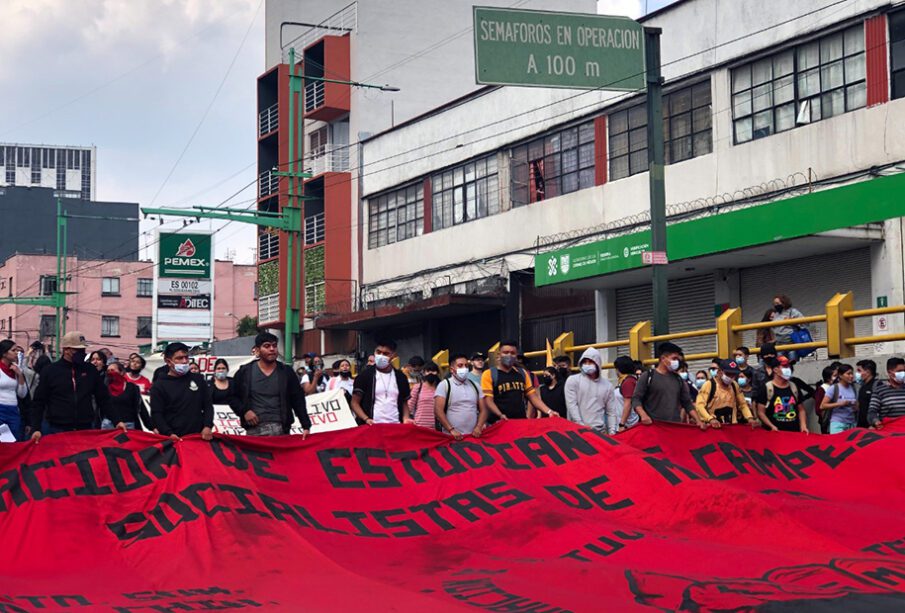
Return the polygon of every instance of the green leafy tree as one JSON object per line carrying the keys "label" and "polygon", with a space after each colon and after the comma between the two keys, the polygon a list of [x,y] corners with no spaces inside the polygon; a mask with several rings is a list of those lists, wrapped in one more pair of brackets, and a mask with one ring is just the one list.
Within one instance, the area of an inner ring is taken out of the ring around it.
{"label": "green leafy tree", "polygon": [[246,315],[239,320],[236,327],[236,332],[238,336],[251,336],[258,333],[258,318]]}

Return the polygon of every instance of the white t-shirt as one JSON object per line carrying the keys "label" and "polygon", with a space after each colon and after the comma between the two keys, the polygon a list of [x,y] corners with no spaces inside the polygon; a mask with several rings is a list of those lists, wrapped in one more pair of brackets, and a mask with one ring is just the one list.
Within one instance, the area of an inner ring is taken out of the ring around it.
{"label": "white t-shirt", "polygon": [[400,423],[398,404],[398,399],[399,393],[395,375],[395,371],[391,369],[387,374],[376,369],[374,408],[373,415],[373,421],[376,423]]}
{"label": "white t-shirt", "polygon": [[0,405],[13,406],[17,406],[19,398],[24,398],[27,393],[28,389],[26,384],[19,384],[16,377],[10,377],[0,370]]}
{"label": "white t-shirt", "polygon": [[330,379],[327,385],[327,390],[331,391],[337,389],[342,389],[351,395],[354,388],[354,379],[350,377],[344,379],[338,375]]}

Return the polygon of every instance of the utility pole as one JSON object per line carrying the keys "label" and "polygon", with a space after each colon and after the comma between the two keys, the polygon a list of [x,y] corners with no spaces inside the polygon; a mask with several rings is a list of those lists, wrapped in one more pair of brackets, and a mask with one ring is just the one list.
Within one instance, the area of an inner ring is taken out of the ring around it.
{"label": "utility pole", "polygon": [[[666,254],[667,248],[665,203],[664,144],[662,106],[662,87],[663,81],[660,62],[660,28],[644,27],[647,95],[647,125],[649,168],[649,184],[651,239],[651,250],[655,253]],[[653,330],[655,335],[667,334],[669,329],[668,294],[668,282],[666,274],[666,264],[652,262],[652,284]]]}

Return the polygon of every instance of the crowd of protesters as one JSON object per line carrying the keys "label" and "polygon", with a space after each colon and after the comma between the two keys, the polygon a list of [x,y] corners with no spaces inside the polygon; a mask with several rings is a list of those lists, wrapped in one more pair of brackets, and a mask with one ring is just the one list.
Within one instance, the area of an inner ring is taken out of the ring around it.
{"label": "crowd of protesters", "polygon": [[[494,364],[482,353],[451,355],[446,377],[438,364],[413,355],[402,369],[396,368],[397,344],[389,339],[380,339],[356,376],[351,361],[342,358],[327,368],[321,356],[307,353],[298,369],[279,361],[278,337],[266,332],[256,335],[253,360],[241,366],[232,378],[228,362],[217,359],[211,380],[206,380],[184,343],[170,343],[163,352],[164,365],[145,378],[146,360],[137,353],[120,362],[105,348],[86,354],[88,344],[78,331],[63,335],[60,359],[52,362],[38,342],[25,351],[12,340],[0,340],[0,435],[38,442],[45,435],[86,429],[144,429],[177,439],[194,433],[212,439],[214,405],[229,406],[250,436],[287,435],[297,418],[305,438],[312,427],[306,408],[306,396],[326,391],[342,390],[359,425],[410,423],[461,438],[467,435],[480,437],[487,426],[510,419],[561,418],[611,435],[657,421],[690,423],[705,430],[741,423],[773,431],[816,432],[835,434],[857,427],[881,429],[887,419],[905,416],[905,358],[889,358],[884,378],[873,361],[865,358],[853,365],[835,361],[823,370],[821,380],[812,386],[795,376],[796,352],[778,352],[775,345],[795,343],[800,327],[790,325],[759,335],[756,361],[747,347],[737,347],[731,359],[715,359],[708,368],[691,373],[681,347],[668,341],[658,345],[651,369],[625,355],[614,360],[615,379],[607,375],[598,349],[586,348],[574,366],[569,356],[559,356],[538,376],[530,370],[515,340],[502,341]],[[801,317],[786,296],[777,296],[765,322]],[[808,400],[817,419],[809,420]],[[150,412],[142,397],[149,397]]]}

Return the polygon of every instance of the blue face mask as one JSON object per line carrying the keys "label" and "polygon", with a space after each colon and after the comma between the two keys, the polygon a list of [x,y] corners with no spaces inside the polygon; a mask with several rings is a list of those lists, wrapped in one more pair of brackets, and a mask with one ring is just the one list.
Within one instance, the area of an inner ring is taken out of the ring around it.
{"label": "blue face mask", "polygon": [[697,389],[701,389],[706,380],[703,379],[696,379],[694,383],[694,384]]}
{"label": "blue face mask", "polygon": [[191,365],[188,362],[183,364],[174,364],[173,369],[176,374],[180,376],[184,376],[190,372]]}
{"label": "blue face mask", "polygon": [[854,381],[859,384],[862,383],[862,375],[860,372],[856,372],[854,376]]}
{"label": "blue face mask", "polygon": [[746,386],[748,382],[746,377],[739,377],[738,379],[738,383],[740,387],[744,387]]}
{"label": "blue face mask", "polygon": [[687,381],[688,379],[688,373],[686,372],[680,372],[679,375],[683,380]]}
{"label": "blue face mask", "polygon": [[709,371],[711,377],[716,377],[718,370],[713,368],[712,367]]}
{"label": "blue face mask", "polygon": [[738,365],[742,366],[746,364],[746,359],[744,355],[738,355],[740,356],[735,356],[735,360]]}
{"label": "blue face mask", "polygon": [[385,370],[390,363],[390,357],[380,354],[375,354],[374,359],[375,357],[375,365],[378,369]]}

